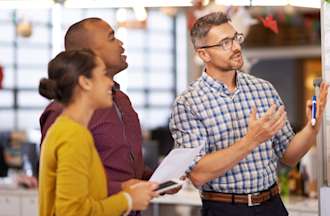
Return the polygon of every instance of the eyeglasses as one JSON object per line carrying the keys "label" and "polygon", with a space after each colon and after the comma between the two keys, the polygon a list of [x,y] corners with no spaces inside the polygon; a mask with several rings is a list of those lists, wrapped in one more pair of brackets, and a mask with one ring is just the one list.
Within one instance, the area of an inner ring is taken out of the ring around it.
{"label": "eyeglasses", "polygon": [[235,33],[234,37],[230,38],[227,38],[223,40],[218,43],[213,45],[209,45],[198,47],[199,48],[208,48],[220,46],[221,47],[225,50],[228,50],[232,48],[233,42],[234,40],[240,44],[242,44],[244,42],[244,38],[245,39],[243,34],[241,33]]}

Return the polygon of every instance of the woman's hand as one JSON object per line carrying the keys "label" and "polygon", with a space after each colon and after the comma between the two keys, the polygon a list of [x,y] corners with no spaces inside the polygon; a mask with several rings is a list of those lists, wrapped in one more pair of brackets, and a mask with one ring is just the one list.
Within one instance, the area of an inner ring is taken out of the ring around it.
{"label": "woman's hand", "polygon": [[132,185],[125,190],[125,191],[129,193],[132,199],[132,210],[145,210],[148,206],[152,198],[158,196],[158,193],[154,191],[158,188],[158,184],[151,182],[143,181],[139,181],[141,182]]}

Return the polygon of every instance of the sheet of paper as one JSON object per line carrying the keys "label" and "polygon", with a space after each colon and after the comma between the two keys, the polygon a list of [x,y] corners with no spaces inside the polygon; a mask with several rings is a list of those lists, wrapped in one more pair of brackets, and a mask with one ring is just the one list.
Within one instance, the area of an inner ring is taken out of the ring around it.
{"label": "sheet of paper", "polygon": [[194,148],[182,148],[174,149],[166,156],[150,178],[150,181],[158,182],[162,182],[173,179],[178,179],[182,176],[185,175],[185,172],[189,167],[192,163],[195,158],[203,147],[204,145]]}

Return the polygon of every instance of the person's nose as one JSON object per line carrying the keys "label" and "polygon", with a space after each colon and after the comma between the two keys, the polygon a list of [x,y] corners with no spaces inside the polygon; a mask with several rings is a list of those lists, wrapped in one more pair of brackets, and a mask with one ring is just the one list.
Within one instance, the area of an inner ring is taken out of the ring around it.
{"label": "person's nose", "polygon": [[123,46],[123,42],[119,39],[117,39],[117,40],[121,46]]}
{"label": "person's nose", "polygon": [[120,47],[123,51],[124,52],[125,52],[125,48],[123,46],[123,42],[121,40],[117,39],[118,42]]}
{"label": "person's nose", "polygon": [[241,51],[241,45],[238,41],[234,40],[233,39],[232,50],[233,51],[237,51],[235,50]]}

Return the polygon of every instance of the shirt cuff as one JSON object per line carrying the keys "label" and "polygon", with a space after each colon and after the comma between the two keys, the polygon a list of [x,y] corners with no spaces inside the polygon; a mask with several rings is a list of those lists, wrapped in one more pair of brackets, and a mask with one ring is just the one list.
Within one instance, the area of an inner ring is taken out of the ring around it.
{"label": "shirt cuff", "polygon": [[124,216],[130,215],[128,214],[131,212],[133,203],[132,199],[129,193],[125,192],[123,192],[124,195],[127,201],[128,205],[127,211],[124,213]]}

